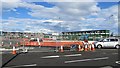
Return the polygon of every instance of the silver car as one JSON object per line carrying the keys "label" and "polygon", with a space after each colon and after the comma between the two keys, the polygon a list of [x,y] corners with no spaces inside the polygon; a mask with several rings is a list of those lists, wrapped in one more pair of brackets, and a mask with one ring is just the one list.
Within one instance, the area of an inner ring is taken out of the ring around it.
{"label": "silver car", "polygon": [[120,39],[115,37],[112,37],[108,38],[102,39],[95,43],[95,47],[100,48],[98,49],[103,48],[115,48],[119,49],[120,47]]}

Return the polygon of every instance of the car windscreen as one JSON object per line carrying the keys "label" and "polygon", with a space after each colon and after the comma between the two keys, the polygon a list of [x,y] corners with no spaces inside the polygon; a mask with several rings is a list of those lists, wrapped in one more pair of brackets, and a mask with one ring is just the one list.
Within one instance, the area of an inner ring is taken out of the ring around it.
{"label": "car windscreen", "polygon": [[110,39],[110,41],[118,41],[118,39]]}
{"label": "car windscreen", "polygon": [[101,42],[105,39],[100,39],[99,42]]}
{"label": "car windscreen", "polygon": [[118,41],[118,39],[115,39],[115,41]]}

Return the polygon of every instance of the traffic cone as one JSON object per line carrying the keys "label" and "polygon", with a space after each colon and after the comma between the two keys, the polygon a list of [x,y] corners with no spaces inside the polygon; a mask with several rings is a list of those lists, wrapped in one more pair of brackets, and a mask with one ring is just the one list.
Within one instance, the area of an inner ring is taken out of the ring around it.
{"label": "traffic cone", "polygon": [[2,42],[2,46],[4,46],[4,42]]}
{"label": "traffic cone", "polygon": [[92,44],[89,44],[89,50],[91,51]]}
{"label": "traffic cone", "polygon": [[18,46],[18,42],[17,41],[16,46]]}
{"label": "traffic cone", "polygon": [[85,51],[88,51],[87,44],[85,44]]}
{"label": "traffic cone", "polygon": [[95,49],[94,44],[92,44],[92,51],[96,50]]}
{"label": "traffic cone", "polygon": [[79,44],[78,49],[78,51],[83,51],[83,49]]}
{"label": "traffic cone", "polygon": [[78,48],[78,51],[81,51],[81,46],[79,44]]}
{"label": "traffic cone", "polygon": [[60,48],[60,52],[64,52],[63,47],[62,45]]}
{"label": "traffic cone", "polygon": [[12,54],[15,55],[16,53],[15,46],[13,46]]}

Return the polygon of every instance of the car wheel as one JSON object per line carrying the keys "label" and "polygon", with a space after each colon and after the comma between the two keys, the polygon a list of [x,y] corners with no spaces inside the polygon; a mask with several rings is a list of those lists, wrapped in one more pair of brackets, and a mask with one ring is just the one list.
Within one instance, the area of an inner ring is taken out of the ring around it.
{"label": "car wheel", "polygon": [[116,45],[115,48],[118,49],[120,48],[120,45]]}
{"label": "car wheel", "polygon": [[97,47],[97,48],[101,49],[102,47],[103,46],[99,44]]}

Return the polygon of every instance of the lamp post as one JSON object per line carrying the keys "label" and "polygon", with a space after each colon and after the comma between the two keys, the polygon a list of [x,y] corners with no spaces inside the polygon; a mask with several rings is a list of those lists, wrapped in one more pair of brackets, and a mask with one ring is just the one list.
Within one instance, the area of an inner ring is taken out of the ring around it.
{"label": "lamp post", "polygon": [[[61,30],[60,31],[60,37],[61,39],[59,40],[63,40],[62,33],[62,22],[58,22],[60,23]],[[61,19],[59,16],[59,21]]]}
{"label": "lamp post", "polygon": [[39,48],[41,48],[40,43],[41,35],[42,33],[40,29],[39,35],[39,39],[37,39],[38,41]]}
{"label": "lamp post", "polygon": [[27,31],[24,31],[23,36],[23,52],[25,52],[25,35],[26,37],[25,32]]}

